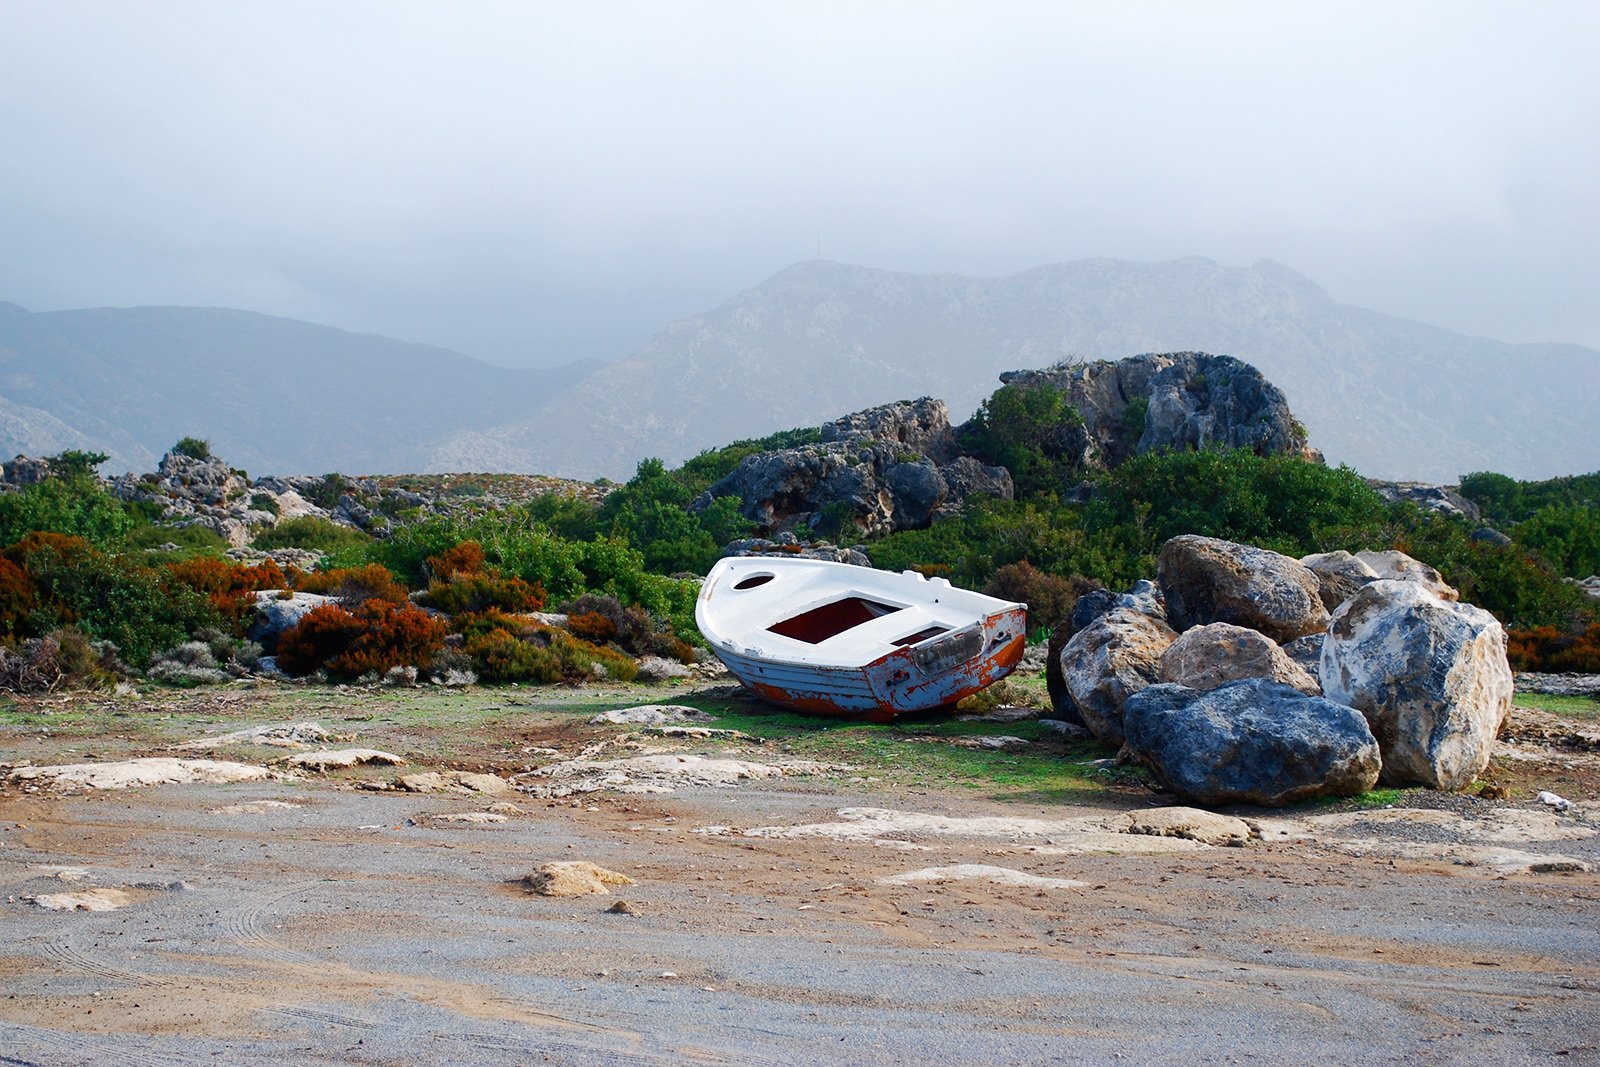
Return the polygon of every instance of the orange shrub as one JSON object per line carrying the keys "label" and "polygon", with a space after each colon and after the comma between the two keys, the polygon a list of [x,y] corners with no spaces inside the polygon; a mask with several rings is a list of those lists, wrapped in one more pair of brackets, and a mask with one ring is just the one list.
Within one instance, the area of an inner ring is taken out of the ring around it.
{"label": "orange shrub", "polygon": [[296,572],[295,588],[304,592],[331,595],[350,604],[361,604],[371,600],[378,600],[398,604],[407,602],[407,591],[384,565],[374,563],[356,568],[344,568],[310,573]]}
{"label": "orange shrub", "polygon": [[605,615],[597,611],[569,615],[566,628],[575,636],[586,641],[599,644],[614,640],[618,633],[617,625]]}
{"label": "orange shrub", "polygon": [[478,613],[492,609],[510,612],[526,612],[542,610],[545,600],[544,590],[538,585],[529,583],[518,577],[503,578],[480,574],[458,576],[448,580],[434,580],[419,602],[447,614]]}
{"label": "orange shrub", "polygon": [[481,545],[473,540],[460,543],[436,556],[430,557],[424,562],[428,573],[435,581],[448,581],[454,578],[477,575],[483,571],[484,553]]}
{"label": "orange shrub", "polygon": [[211,603],[225,618],[235,621],[241,620],[254,606],[253,592],[264,589],[283,588],[288,582],[283,570],[273,561],[269,560],[248,567],[228,561],[205,558],[196,558],[168,564],[166,568],[171,579],[207,596]]}
{"label": "orange shrub", "polygon": [[0,632],[7,636],[19,635],[26,620],[35,607],[35,597],[32,579],[24,569],[8,559],[0,558]]}
{"label": "orange shrub", "polygon": [[1600,672],[1600,623],[1593,623],[1582,631],[1563,632],[1551,626],[1508,631],[1508,658],[1513,668],[1519,671],[1536,671],[1593,673]]}
{"label": "orange shrub", "polygon": [[26,534],[22,539],[0,551],[0,556],[24,568],[32,556],[42,550],[47,550],[64,561],[74,561],[93,554],[96,550],[84,538],[50,532],[37,531]]}
{"label": "orange shrub", "polygon": [[442,621],[411,605],[372,599],[350,609],[332,604],[315,608],[279,638],[277,657],[280,667],[289,673],[303,676],[321,668],[336,676],[353,677],[405,665],[425,667],[442,648],[447,629]]}

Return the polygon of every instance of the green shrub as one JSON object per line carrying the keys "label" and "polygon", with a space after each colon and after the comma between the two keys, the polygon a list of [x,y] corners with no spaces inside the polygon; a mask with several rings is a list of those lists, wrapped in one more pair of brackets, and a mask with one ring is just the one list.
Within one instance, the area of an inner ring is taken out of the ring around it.
{"label": "green shrub", "polygon": [[69,475],[50,479],[0,496],[0,544],[12,544],[32,532],[40,531],[78,536],[104,549],[124,543],[136,524],[128,509],[109,492],[101,482],[89,475]]}
{"label": "green shrub", "polygon": [[363,552],[370,547],[373,539],[365,533],[316,516],[306,515],[282,521],[256,535],[252,543],[254,547],[263,550],[286,548],[302,549],[332,554],[351,551]]}
{"label": "green shrub", "polygon": [[208,440],[198,438],[190,436],[185,436],[175,443],[171,449],[172,453],[203,461],[212,459],[212,451]]}
{"label": "green shrub", "polygon": [[150,552],[169,544],[177,546],[175,550],[168,550],[168,558],[222,557],[229,546],[228,542],[211,528],[198,524],[180,527],[150,524],[140,524],[131,531],[126,542],[127,549]]}

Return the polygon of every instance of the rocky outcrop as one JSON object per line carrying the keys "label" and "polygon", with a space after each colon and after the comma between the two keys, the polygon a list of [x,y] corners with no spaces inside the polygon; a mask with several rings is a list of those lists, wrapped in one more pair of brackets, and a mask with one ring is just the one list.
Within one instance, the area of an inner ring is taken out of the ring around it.
{"label": "rocky outcrop", "polygon": [[1275,643],[1257,631],[1225,623],[1214,623],[1188,629],[1163,653],[1160,666],[1161,680],[1197,690],[1210,690],[1233,681],[1261,678],[1285,684],[1307,694],[1321,695],[1320,683]]}
{"label": "rocky outcrop", "polygon": [[1045,369],[1002,373],[1001,382],[1023,386],[1049,385],[1061,390],[1072,413],[1042,445],[1048,453],[1060,456],[1077,469],[1107,469],[1132,456],[1160,449],[1188,449],[1212,447],[1247,448],[1261,455],[1287,453],[1321,461],[1320,455],[1310,448],[1304,427],[1294,418],[1281,391],[1252,366],[1230,356],[1191,352],[1140,355],[1117,361],[1059,365]]}
{"label": "rocky outcrop", "polygon": [[1355,795],[1370,789],[1379,778],[1380,749],[1364,717],[1350,708],[1263,678],[1233,682],[1206,692],[1168,683],[1145,688],[1126,702],[1123,720],[1127,748],[1160,782],[1181,798],[1205,805],[1248,803],[1275,806],[1326,795]]}
{"label": "rocky outcrop", "polygon": [[741,500],[741,512],[769,534],[805,526],[853,524],[866,534],[927,527],[935,519],[957,512],[970,497],[983,494],[1010,500],[1014,492],[1009,472],[955,454],[954,436],[943,401],[926,398],[860,411],[823,426],[821,442],[748,456],[693,503],[692,511],[706,508],[718,497],[733,496]]}
{"label": "rocky outcrop", "polygon": [[1367,478],[1368,483],[1385,500],[1391,503],[1404,501],[1413,503],[1425,511],[1463,519],[1471,523],[1482,522],[1481,509],[1472,501],[1461,494],[1458,486],[1410,482],[1394,482]]}
{"label": "rocky outcrop", "polygon": [[1112,607],[1073,636],[1062,649],[1059,660],[1064,686],[1085,726],[1099,739],[1115,745],[1123,740],[1123,707],[1132,695],[1160,680],[1161,657],[1178,635],[1161,620],[1129,607]]}
{"label": "rocky outcrop", "polygon": [[1322,653],[1319,675],[1327,697],[1360,710],[1367,718],[1383,752],[1383,781],[1394,785],[1417,784],[1448,790],[1464,788],[1487,766],[1493,741],[1509,715],[1513,682],[1506,656],[1506,636],[1500,624],[1484,610],[1440,598],[1421,582],[1384,579],[1365,586],[1333,615]]}
{"label": "rocky outcrop", "polygon": [[793,533],[781,533],[772,539],[754,538],[736,540],[725,547],[722,553],[723,557],[778,555],[845,563],[857,566],[870,567],[871,563],[861,546],[846,548],[824,541],[801,541]]}
{"label": "rocky outcrop", "polygon": [[1328,613],[1322,601],[1318,576],[1298,561],[1268,550],[1207,537],[1184,535],[1167,541],[1158,555],[1158,580],[1171,626],[1180,632],[1194,626],[1222,621],[1254,629],[1281,643],[1326,629]]}

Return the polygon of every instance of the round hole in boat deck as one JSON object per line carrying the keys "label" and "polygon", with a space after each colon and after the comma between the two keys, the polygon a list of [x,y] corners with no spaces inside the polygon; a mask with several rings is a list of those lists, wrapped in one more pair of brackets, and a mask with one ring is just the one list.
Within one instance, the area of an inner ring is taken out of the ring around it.
{"label": "round hole in boat deck", "polygon": [[737,590],[746,590],[763,585],[773,580],[775,575],[769,573],[750,575],[736,583],[733,588]]}

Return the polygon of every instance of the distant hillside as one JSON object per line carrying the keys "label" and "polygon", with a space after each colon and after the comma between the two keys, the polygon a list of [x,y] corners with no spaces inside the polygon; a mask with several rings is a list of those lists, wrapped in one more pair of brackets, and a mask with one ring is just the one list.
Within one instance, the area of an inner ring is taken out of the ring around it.
{"label": "distant hillside", "polygon": [[1317,448],[1371,477],[1444,481],[1484,468],[1532,480],[1600,468],[1600,352],[1572,344],[1503,344],[1339,304],[1309,280],[1268,260],[1240,270],[1194,257],[1160,264],[1097,259],[1042,267],[1005,278],[905,274],[819,261],[796,264],[709,312],[667,325],[650,343],[619,363],[517,371],[497,368],[447,350],[234,310],[179,308],[102,309],[35,314],[0,302],[0,457],[87,447],[114,453],[109,470],[152,470],[161,451],[182,435],[208,436],[221,454],[253,471],[278,473],[498,471],[623,478],[648,454],[675,461],[736,439],[825,421],[871,405],[929,394],[947,400],[954,418],[964,418],[998,386],[998,373],[1072,359],[1113,359],[1146,352],[1200,350],[1250,361],[1283,390]]}
{"label": "distant hillside", "polygon": [[967,414],[998,385],[997,373],[1072,358],[1117,358],[1150,351],[1200,350],[1236,356],[1259,367],[1281,389],[1328,457],[1376,477],[1448,480],[1478,468],[1537,478],[1600,467],[1600,423],[1593,411],[1600,390],[1600,352],[1572,344],[1510,344],[1469,336],[1336,303],[1314,283],[1269,260],[1240,270],[1194,257],[1160,264],[1099,259],[1042,267],[1005,278],[905,274],[819,261],[796,264],[710,312],[670,324],[640,351],[589,376],[572,392],[519,420],[449,436],[432,452],[429,469],[458,467],[474,456],[491,457],[497,467],[582,477],[627,475],[644,454],[677,460],[730,440],[818,422],[873,404],[923,395],[945,398],[958,418]]}
{"label": "distant hillside", "polygon": [[260,473],[321,473],[332,469],[369,473],[419,472],[461,430],[520,419],[556,398],[595,368],[590,363],[545,370],[511,370],[495,367],[447,350],[237,310],[158,307],[32,313],[13,304],[0,303],[0,456],[53,453],[69,447],[111,452],[106,471],[153,470],[161,453],[182,435],[207,437],[228,460]]}

